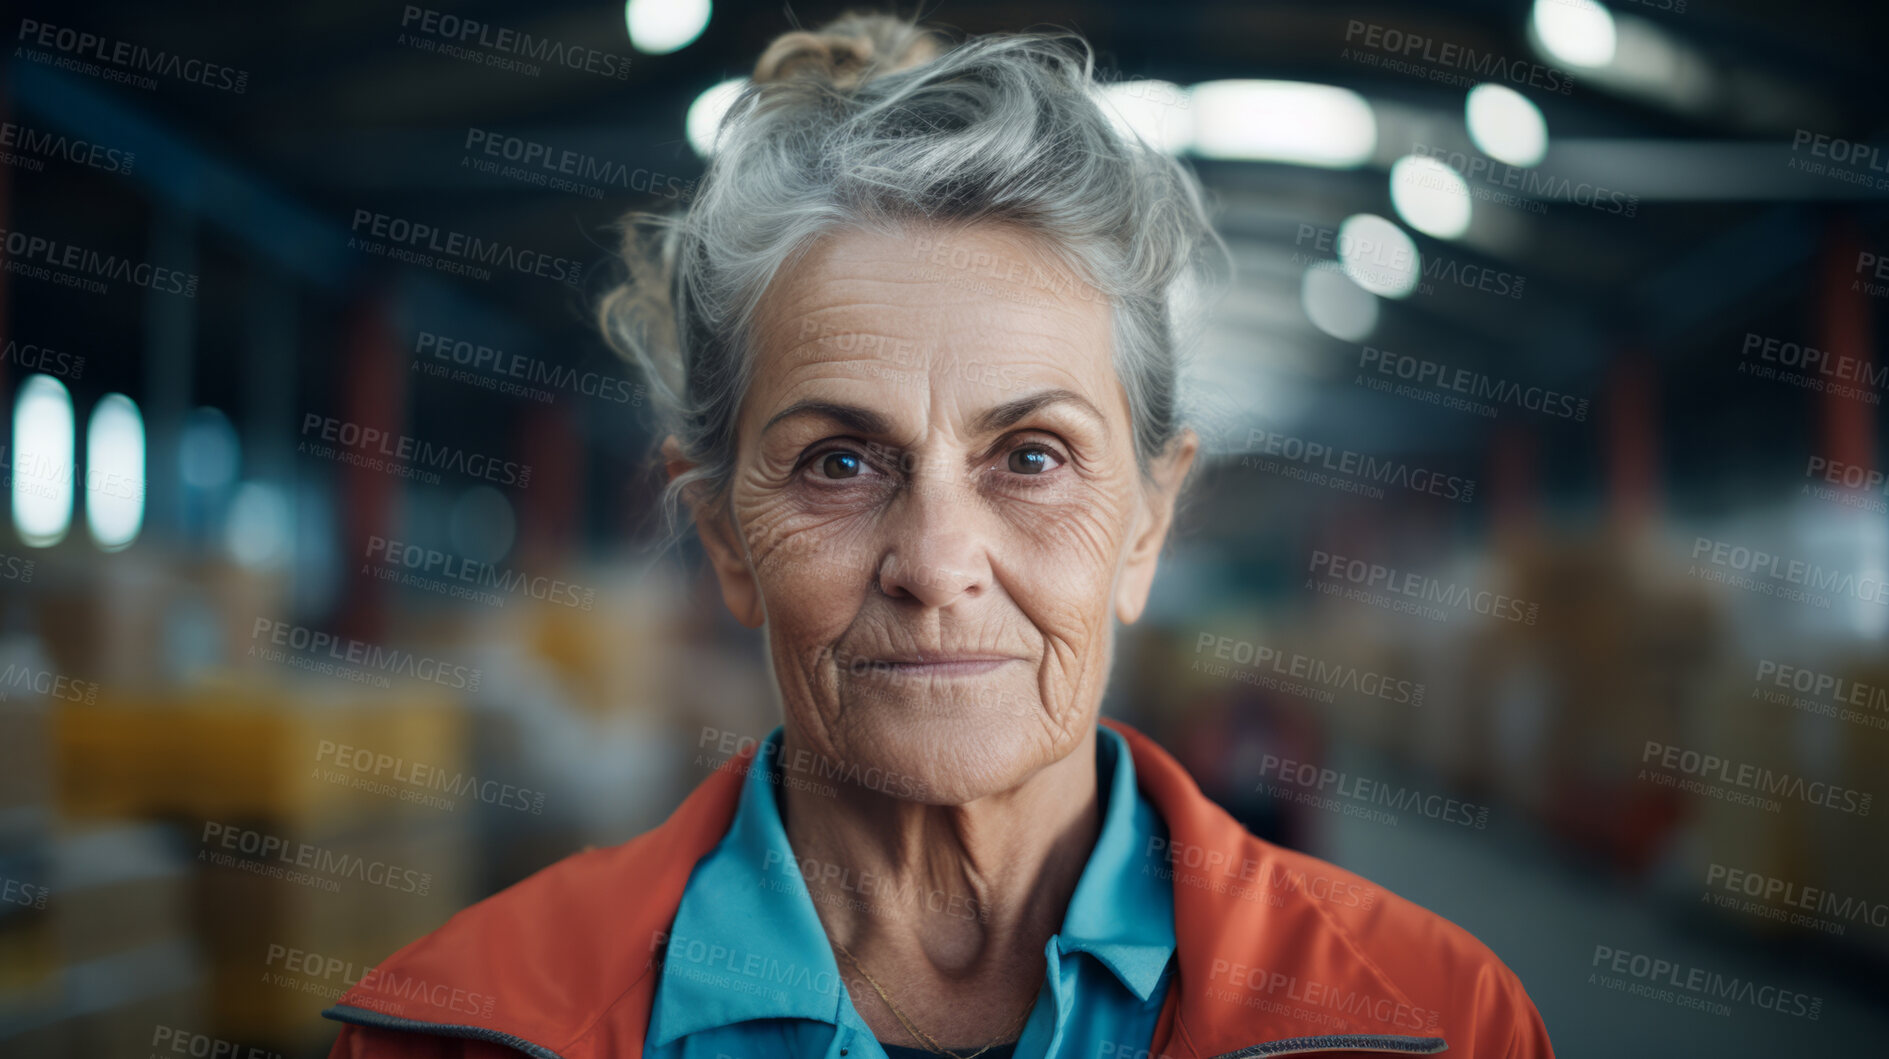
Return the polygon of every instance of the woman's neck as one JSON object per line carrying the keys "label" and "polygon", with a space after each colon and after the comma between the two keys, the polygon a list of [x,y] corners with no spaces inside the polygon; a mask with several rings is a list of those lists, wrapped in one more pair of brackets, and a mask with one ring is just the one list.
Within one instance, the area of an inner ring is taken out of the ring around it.
{"label": "woman's neck", "polygon": [[[1009,790],[953,806],[926,805],[843,784],[834,796],[789,783],[779,787],[786,832],[826,932],[887,992],[906,1015],[949,1046],[1000,1032],[1043,979],[1045,942],[1059,930],[1072,894],[1099,833],[1102,816],[1096,769],[1096,733],[1092,730],[1073,751]],[[894,1031],[882,1039],[908,1039],[869,988],[851,990],[856,1004],[876,1033],[882,1029],[872,1007]],[[840,967],[850,984],[860,980],[843,956]],[[987,1024],[992,1010],[1004,1013],[999,1026]],[[783,743],[783,758],[793,752],[790,738]]]}

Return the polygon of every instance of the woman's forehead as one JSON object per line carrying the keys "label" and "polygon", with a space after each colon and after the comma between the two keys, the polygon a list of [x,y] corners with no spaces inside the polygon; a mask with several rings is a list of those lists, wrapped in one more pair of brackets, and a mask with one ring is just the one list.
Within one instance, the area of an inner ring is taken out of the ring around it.
{"label": "woman's forehead", "polygon": [[775,389],[809,378],[893,379],[918,372],[968,380],[1033,378],[1044,384],[1107,388],[1114,378],[1109,307],[1104,299],[1028,235],[992,225],[948,230],[850,231],[826,237],[767,293],[757,318],[755,387]]}

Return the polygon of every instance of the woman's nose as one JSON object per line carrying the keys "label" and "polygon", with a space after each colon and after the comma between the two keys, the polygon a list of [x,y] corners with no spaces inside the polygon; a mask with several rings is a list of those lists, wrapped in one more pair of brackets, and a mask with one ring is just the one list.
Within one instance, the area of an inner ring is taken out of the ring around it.
{"label": "woman's nose", "polygon": [[981,527],[985,513],[974,492],[958,483],[944,483],[915,476],[893,504],[884,524],[889,532],[878,572],[880,588],[892,598],[908,597],[927,607],[940,608],[983,593],[991,577],[985,535]]}

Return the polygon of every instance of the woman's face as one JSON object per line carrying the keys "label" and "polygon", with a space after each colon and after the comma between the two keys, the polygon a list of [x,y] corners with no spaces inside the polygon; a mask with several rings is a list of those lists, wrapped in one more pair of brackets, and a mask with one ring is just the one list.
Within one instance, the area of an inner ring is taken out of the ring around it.
{"label": "woman's face", "polygon": [[[1080,745],[1092,727],[1111,665],[1111,616],[1132,623],[1143,609],[1178,488],[1198,443],[1186,432],[1145,484],[1136,466],[1128,404],[1112,364],[1110,307],[1027,234],[1001,226],[832,235],[775,281],[757,317],[755,375],[739,417],[737,463],[725,504],[696,514],[727,605],[745,625],[765,626],[790,744],[887,777],[882,790],[936,804],[958,804],[1011,788]],[[685,468],[669,445],[671,474]]]}

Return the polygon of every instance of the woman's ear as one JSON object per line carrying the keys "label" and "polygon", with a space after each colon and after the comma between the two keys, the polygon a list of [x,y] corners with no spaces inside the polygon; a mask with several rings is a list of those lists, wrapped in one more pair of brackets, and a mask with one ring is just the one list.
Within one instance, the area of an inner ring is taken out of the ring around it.
{"label": "woman's ear", "polygon": [[1137,506],[1137,514],[1116,584],[1114,604],[1117,618],[1124,624],[1134,624],[1144,610],[1151,588],[1159,555],[1172,524],[1179,490],[1199,451],[1199,438],[1191,429],[1183,428],[1150,467],[1152,481],[1143,488],[1144,502]]}
{"label": "woman's ear", "polygon": [[[758,628],[765,623],[765,614],[755,576],[737,524],[727,504],[712,502],[703,498],[697,482],[684,486],[682,496],[719,582],[724,603],[736,619],[748,628]],[[696,466],[684,455],[680,443],[672,434],[662,442],[661,451],[670,482]]]}

